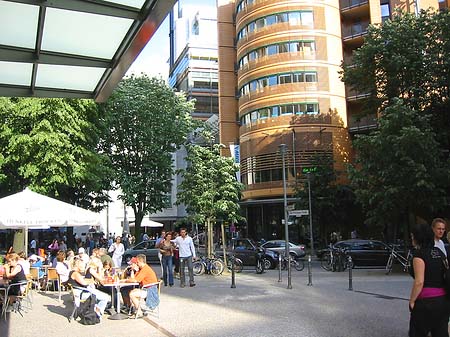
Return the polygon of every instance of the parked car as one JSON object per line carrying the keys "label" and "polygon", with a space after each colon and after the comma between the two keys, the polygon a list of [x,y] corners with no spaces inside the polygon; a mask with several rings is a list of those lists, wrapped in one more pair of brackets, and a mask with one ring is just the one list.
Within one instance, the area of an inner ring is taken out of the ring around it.
{"label": "parked car", "polygon": [[[274,251],[278,253],[284,254],[285,250],[285,240],[270,240],[261,245],[263,248]],[[294,258],[301,258],[305,256],[306,255],[305,250],[305,246],[303,245],[297,245],[289,241],[289,245],[290,253]]]}
{"label": "parked car", "polygon": [[351,239],[338,242],[332,247],[338,249],[345,249],[352,258],[353,264],[356,267],[385,267],[387,263],[391,250],[389,246],[381,241],[373,240]]}
{"label": "parked car", "polygon": [[156,240],[149,240],[147,241],[143,241],[131,247],[126,250],[123,256],[127,263],[132,259],[130,258],[137,256],[138,254],[142,254],[146,255],[147,263],[160,263],[158,255],[159,249],[155,248]]}
{"label": "parked car", "polygon": [[[234,254],[237,258],[241,259],[244,265],[251,266],[256,266],[256,254],[258,246],[256,242],[251,239],[247,238],[242,238],[240,239],[233,239]],[[261,247],[264,251],[264,260],[266,269],[272,269],[276,267],[278,262],[278,253],[274,251],[266,249]]]}

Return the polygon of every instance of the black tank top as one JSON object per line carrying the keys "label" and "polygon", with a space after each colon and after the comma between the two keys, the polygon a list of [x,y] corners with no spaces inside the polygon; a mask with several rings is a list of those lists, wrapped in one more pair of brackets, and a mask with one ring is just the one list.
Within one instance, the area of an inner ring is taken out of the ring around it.
{"label": "black tank top", "polygon": [[72,279],[72,275],[74,272],[75,271],[70,271],[69,275],[68,284],[70,284],[72,286],[85,288],[87,287],[83,285],[76,281],[77,280]]}
{"label": "black tank top", "polygon": [[[13,278],[9,279],[11,284],[20,282],[27,281],[26,276],[24,272],[23,268],[19,263],[18,265],[20,268],[20,272],[16,274]],[[18,285],[16,286],[12,286],[10,289],[9,293],[12,295],[19,295],[21,291],[20,290],[20,286]]]}
{"label": "black tank top", "polygon": [[429,288],[444,288],[444,277],[443,279],[444,271],[444,266],[439,248],[435,247],[431,248],[418,249],[413,252],[414,258],[419,258],[423,260],[425,264],[424,287]]}

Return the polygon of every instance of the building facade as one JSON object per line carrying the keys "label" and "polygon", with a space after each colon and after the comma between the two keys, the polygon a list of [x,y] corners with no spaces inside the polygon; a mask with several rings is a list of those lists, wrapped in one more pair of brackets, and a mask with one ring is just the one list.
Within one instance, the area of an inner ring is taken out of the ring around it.
{"label": "building facade", "polygon": [[[366,0],[278,1],[274,0],[219,0],[218,5],[219,57],[219,126],[221,143],[239,145],[240,153],[241,181],[245,186],[242,203],[247,221],[247,234],[258,239],[263,238],[282,237],[284,227],[281,222],[284,217],[282,163],[279,144],[287,145],[286,159],[288,190],[288,199],[293,197],[293,187],[296,177],[302,179],[302,171],[312,167],[312,160],[317,153],[333,158],[336,171],[344,171],[345,164],[350,161],[352,156],[350,139],[353,134],[366,131],[376,127],[376,116],[361,116],[361,101],[366,93],[348,90],[340,80],[341,62],[351,63],[353,51],[362,45],[369,24],[378,24],[387,18],[398,8],[412,12],[419,8],[438,7],[437,0],[413,1]],[[291,226],[294,233],[293,239],[300,237],[301,228]],[[226,149],[223,155],[231,155]],[[447,4],[442,1],[441,8]]]}

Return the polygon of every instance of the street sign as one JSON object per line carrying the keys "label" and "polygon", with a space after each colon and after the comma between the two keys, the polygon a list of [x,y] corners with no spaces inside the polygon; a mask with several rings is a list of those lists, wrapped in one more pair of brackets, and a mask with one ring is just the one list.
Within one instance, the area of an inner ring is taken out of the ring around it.
{"label": "street sign", "polygon": [[308,173],[315,172],[317,171],[317,167],[303,167],[302,169],[302,173],[306,174]]}
{"label": "street sign", "polygon": [[309,210],[292,210],[294,211],[289,211],[289,215],[292,216],[300,217],[303,216],[308,216],[309,214]]}

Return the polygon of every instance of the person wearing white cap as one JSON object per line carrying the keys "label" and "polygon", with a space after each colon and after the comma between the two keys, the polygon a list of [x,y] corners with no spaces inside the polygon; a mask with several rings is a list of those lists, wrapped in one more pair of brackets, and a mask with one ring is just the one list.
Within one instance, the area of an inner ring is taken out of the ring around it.
{"label": "person wearing white cap", "polygon": [[85,267],[89,262],[89,257],[86,253],[84,248],[82,247],[81,246],[78,250],[78,258],[82,260],[85,264]]}

